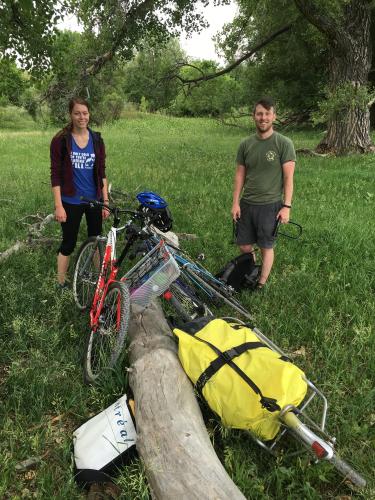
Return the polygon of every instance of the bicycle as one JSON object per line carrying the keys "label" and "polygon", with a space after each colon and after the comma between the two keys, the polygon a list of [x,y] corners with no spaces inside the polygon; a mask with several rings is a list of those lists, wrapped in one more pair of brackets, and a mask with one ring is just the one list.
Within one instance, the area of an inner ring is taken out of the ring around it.
{"label": "bicycle", "polygon": [[250,313],[235,297],[236,291],[223,281],[216,277],[206,269],[199,263],[192,260],[184,251],[165,240],[163,236],[155,232],[146,243],[146,249],[151,248],[161,240],[164,240],[166,245],[171,252],[180,270],[180,275],[163,296],[172,306],[182,320],[191,320],[198,316],[207,315],[213,316],[211,309],[220,307],[226,305],[230,307],[247,319],[252,321],[252,317]]}
{"label": "bicycle", "polygon": [[[162,240],[121,279],[117,280],[119,269],[135,242],[150,237],[149,228],[152,220],[148,214],[137,211],[111,207],[100,202],[83,198],[89,204],[107,209],[114,217],[114,222],[106,237],[91,237],[84,242],[78,252],[73,277],[73,297],[79,309],[84,310],[90,306],[90,332],[85,349],[84,362],[84,380],[89,383],[96,381],[103,371],[112,369],[119,358],[124,345],[129,323],[130,309],[130,302],[145,306],[156,296],[160,295],[178,276],[179,272],[173,258]],[[126,235],[126,242],[119,258],[116,257],[116,249],[117,235],[122,232]],[[122,214],[131,215],[130,219],[119,228]],[[134,224],[136,220],[141,226]]]}

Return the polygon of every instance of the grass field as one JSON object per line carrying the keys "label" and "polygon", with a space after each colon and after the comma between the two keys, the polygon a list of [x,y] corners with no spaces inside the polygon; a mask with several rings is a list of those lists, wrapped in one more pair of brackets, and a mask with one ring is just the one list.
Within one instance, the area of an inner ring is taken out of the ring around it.
{"label": "grass field", "polygon": [[[314,158],[299,156],[297,165],[292,219],[303,225],[304,233],[298,242],[279,237],[276,250],[276,260],[271,280],[262,294],[242,293],[241,300],[252,311],[259,328],[289,353],[297,352],[295,360],[329,398],[328,431],[337,437],[341,455],[367,477],[369,488],[362,493],[354,492],[327,464],[313,465],[307,456],[272,458],[254,444],[244,432],[221,429],[211,417],[207,423],[218,453],[231,477],[248,499],[268,499],[375,498],[375,384],[374,285],[375,225],[374,156],[353,156],[346,158]],[[100,386],[83,386],[81,357],[87,328],[84,317],[77,312],[70,294],[58,295],[54,287],[55,246],[22,251],[1,264],[0,439],[0,498],[81,499],[82,493],[74,484],[72,470],[72,431],[89,417],[110,404],[126,390],[126,378],[120,368],[111,380]],[[192,256],[204,251],[208,269],[217,270],[238,252],[231,242],[231,193],[236,149],[245,132],[225,127],[207,119],[180,119],[140,114],[102,128],[107,150],[108,177],[114,187],[133,193],[144,188],[152,189],[167,199],[173,214],[175,232],[197,233],[198,240],[185,244]],[[26,228],[18,221],[29,214],[50,213],[53,207],[49,183],[49,142],[55,130],[39,130],[29,124],[24,128],[0,130],[0,153],[2,172],[2,187],[0,199],[0,252],[26,236]],[[125,499],[148,499],[148,492],[143,467],[138,462],[124,469],[118,480]],[[311,147],[319,141],[319,133],[290,132],[296,147]],[[36,468],[18,473],[15,465],[31,457],[39,457]],[[52,224],[45,234],[59,238],[59,225]]]}

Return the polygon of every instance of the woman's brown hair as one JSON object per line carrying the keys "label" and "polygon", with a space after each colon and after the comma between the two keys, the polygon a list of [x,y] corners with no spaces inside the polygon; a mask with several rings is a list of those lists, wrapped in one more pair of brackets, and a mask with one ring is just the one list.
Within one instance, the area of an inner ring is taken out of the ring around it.
{"label": "woman's brown hair", "polygon": [[69,104],[69,114],[71,114],[75,105],[78,104],[83,105],[87,107],[88,111],[90,111],[90,107],[88,101],[82,98],[78,97],[73,97],[75,98],[70,99]]}
{"label": "woman's brown hair", "polygon": [[[75,105],[78,104],[83,105],[87,107],[88,111],[90,111],[90,106],[88,102],[88,101],[83,98],[79,97],[74,97],[69,100],[68,108],[69,110],[69,115],[71,114]],[[72,122],[70,122],[57,133],[56,136],[60,136],[71,132],[72,130]]]}

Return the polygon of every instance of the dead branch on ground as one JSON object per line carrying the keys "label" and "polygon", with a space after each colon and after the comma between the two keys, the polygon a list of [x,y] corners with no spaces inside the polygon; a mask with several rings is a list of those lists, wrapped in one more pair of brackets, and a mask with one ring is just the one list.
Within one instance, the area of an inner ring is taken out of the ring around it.
{"label": "dead branch on ground", "polygon": [[[57,241],[53,238],[43,238],[42,233],[47,225],[55,219],[54,213],[43,217],[40,213],[35,215],[28,215],[20,219],[18,222],[28,227],[27,237],[23,240],[17,241],[10,247],[3,252],[0,253],[0,262],[4,261],[12,255],[29,246],[44,245],[49,245]],[[35,221],[33,222],[27,222],[27,220]]]}

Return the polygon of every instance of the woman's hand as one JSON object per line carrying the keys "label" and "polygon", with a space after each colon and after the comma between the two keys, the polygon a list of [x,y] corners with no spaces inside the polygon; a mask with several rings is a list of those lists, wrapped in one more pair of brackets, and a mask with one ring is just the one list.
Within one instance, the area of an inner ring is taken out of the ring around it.
{"label": "woman's hand", "polygon": [[103,220],[108,218],[110,216],[110,212],[108,210],[104,209],[102,209],[102,216]]}
{"label": "woman's hand", "polygon": [[57,206],[59,207],[55,207],[55,217],[56,221],[61,222],[66,222],[67,216],[66,217],[66,212],[63,206]]}

